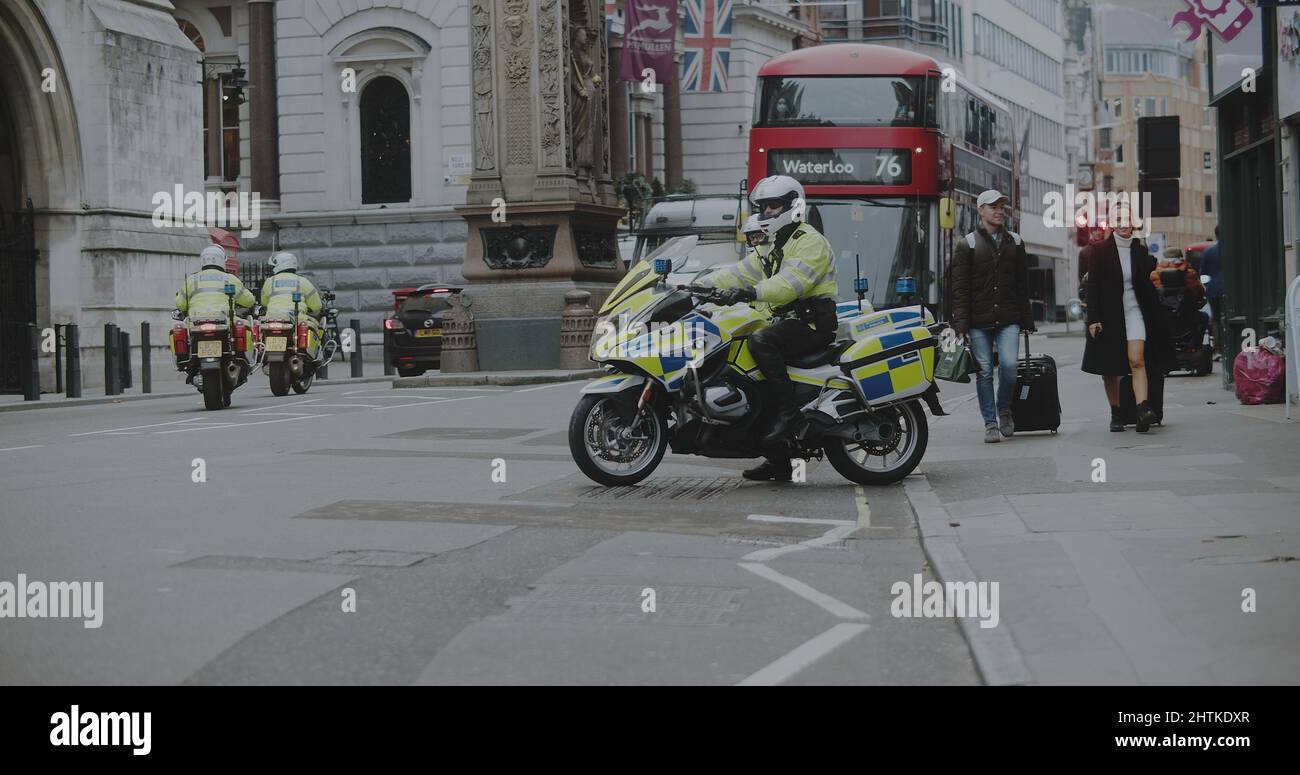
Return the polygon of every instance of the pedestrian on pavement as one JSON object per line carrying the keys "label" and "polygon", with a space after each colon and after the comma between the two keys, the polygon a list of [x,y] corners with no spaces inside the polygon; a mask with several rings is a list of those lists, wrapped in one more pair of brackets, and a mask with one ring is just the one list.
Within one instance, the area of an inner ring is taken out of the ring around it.
{"label": "pedestrian on pavement", "polygon": [[[980,410],[985,426],[984,442],[992,443],[1014,434],[1011,405],[1016,383],[1020,333],[1035,330],[1029,296],[1027,256],[1022,237],[1005,228],[1007,197],[995,190],[986,190],[976,199],[980,225],[958,242],[951,264],[951,305],[953,330],[968,341],[979,368],[976,384]],[[996,394],[993,382],[993,347],[996,342],[999,362]]]}
{"label": "pedestrian on pavement", "polygon": [[1208,276],[1209,280],[1205,285],[1206,296],[1210,306],[1211,330],[1216,361],[1221,358],[1221,329],[1223,290],[1221,275],[1222,270],[1219,237],[1219,229],[1216,224],[1214,233],[1215,241],[1203,253],[1201,263],[1201,273]]}
{"label": "pedestrian on pavement", "polygon": [[1112,219],[1112,230],[1106,239],[1088,246],[1082,252],[1089,267],[1088,288],[1088,334],[1082,364],[1082,371],[1103,376],[1104,389],[1111,408],[1110,430],[1117,433],[1125,429],[1120,407],[1120,377],[1130,374],[1137,408],[1136,431],[1144,433],[1159,419],[1149,400],[1148,370],[1158,370],[1163,377],[1163,366],[1169,358],[1171,346],[1164,326],[1157,293],[1149,277],[1156,263],[1143,242],[1134,235],[1128,206],[1120,205]]}

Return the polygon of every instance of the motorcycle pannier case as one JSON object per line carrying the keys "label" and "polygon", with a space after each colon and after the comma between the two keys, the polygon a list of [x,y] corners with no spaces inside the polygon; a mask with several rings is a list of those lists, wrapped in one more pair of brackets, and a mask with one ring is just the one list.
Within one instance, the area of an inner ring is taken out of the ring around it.
{"label": "motorcycle pannier case", "polygon": [[926,327],[916,326],[856,340],[839,358],[842,371],[859,385],[866,400],[873,405],[914,397],[923,393],[933,384],[935,364],[936,339]]}

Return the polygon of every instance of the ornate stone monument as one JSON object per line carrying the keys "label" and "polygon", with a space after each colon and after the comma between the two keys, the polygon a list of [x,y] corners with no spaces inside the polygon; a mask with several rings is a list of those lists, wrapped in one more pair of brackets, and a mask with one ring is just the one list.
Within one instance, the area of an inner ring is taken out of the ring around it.
{"label": "ornate stone monument", "polygon": [[469,0],[474,164],[466,205],[457,211],[467,220],[469,233],[463,275],[472,285],[466,292],[473,297],[480,366],[484,369],[558,368],[565,292],[589,291],[593,308],[598,308],[624,270],[615,236],[620,215],[611,183],[608,135],[608,86],[600,74],[608,72],[601,23],[604,4],[595,0]]}

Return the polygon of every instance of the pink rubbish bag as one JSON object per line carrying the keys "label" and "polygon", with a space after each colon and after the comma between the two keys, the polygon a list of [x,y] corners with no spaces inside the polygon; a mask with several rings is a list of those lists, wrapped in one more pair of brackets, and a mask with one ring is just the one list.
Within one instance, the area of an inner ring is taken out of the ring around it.
{"label": "pink rubbish bag", "polygon": [[1253,353],[1242,351],[1235,358],[1233,368],[1236,394],[1241,403],[1246,405],[1282,403],[1285,386],[1285,362],[1284,357],[1260,345]]}

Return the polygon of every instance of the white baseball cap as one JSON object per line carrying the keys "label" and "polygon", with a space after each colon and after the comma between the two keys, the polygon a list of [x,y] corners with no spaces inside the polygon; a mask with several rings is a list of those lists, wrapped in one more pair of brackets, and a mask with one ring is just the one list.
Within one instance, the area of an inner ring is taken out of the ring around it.
{"label": "white baseball cap", "polygon": [[983,192],[977,197],[977,207],[982,207],[986,205],[992,204],[1000,200],[1010,203],[1008,197],[995,190],[990,189]]}

